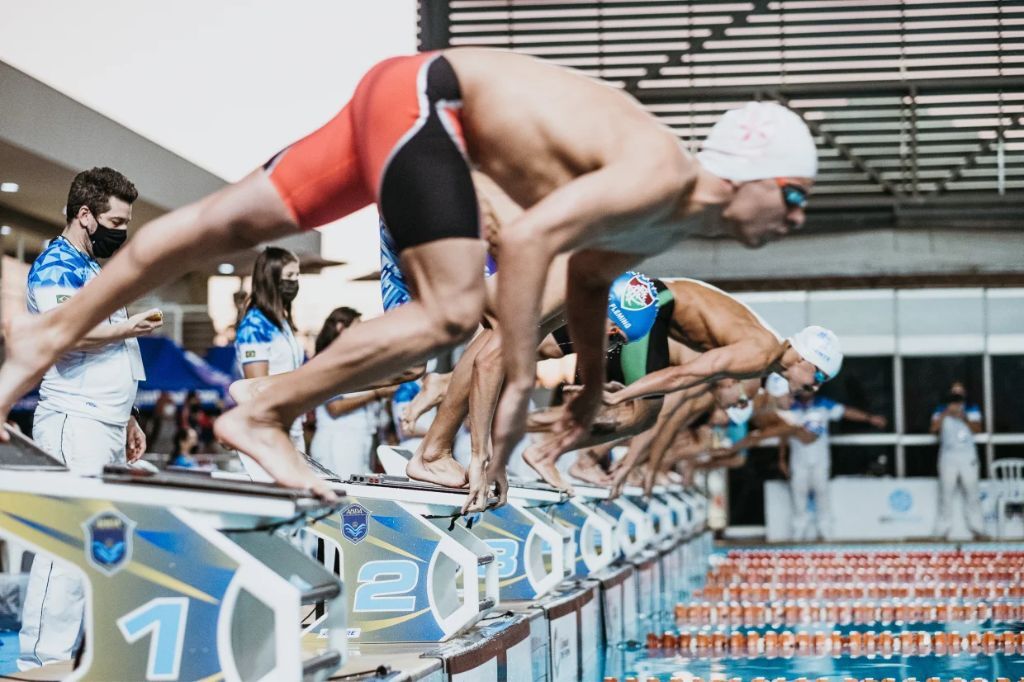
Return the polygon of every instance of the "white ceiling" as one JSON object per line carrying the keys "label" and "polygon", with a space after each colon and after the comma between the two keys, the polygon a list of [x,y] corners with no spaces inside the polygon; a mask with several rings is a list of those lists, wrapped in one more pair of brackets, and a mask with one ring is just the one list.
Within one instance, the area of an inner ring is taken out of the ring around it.
{"label": "white ceiling", "polygon": [[[347,100],[362,74],[379,59],[416,50],[416,0],[381,0],[374,2],[339,2],[335,0],[305,0],[301,3],[282,3],[275,0],[180,0],[173,3],[141,3],[128,0],[96,0],[88,4],[55,0],[0,0],[0,59],[199,166],[229,181],[243,176],[283,146],[303,136],[332,116]],[[324,230],[323,255],[349,262],[354,276],[378,267],[377,222],[373,211],[365,211]],[[43,190],[24,182],[25,197]],[[29,209],[31,214],[50,210],[49,203]],[[33,178],[33,170],[22,164],[17,167]],[[10,167],[0,155],[0,170]]]}

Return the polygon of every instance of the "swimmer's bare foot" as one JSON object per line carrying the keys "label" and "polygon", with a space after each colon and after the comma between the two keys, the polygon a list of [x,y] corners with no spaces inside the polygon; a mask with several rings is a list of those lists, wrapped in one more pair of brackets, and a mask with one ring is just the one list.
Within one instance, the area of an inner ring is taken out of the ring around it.
{"label": "swimmer's bare foot", "polygon": [[607,473],[591,458],[587,452],[579,451],[575,461],[568,471],[569,475],[579,480],[596,486],[605,487],[609,487],[613,485],[614,479]]}
{"label": "swimmer's bare foot", "polygon": [[404,410],[401,416],[401,427],[406,432],[411,432],[415,430],[415,424],[419,417],[440,404],[450,383],[451,373],[443,374],[426,374],[422,381],[422,386],[420,390]]}
{"label": "swimmer's bare foot", "polygon": [[[0,422],[4,421],[16,401],[35,386],[51,365],[55,363],[63,349],[56,342],[54,333],[44,323],[51,317],[47,315],[33,315],[25,313],[13,317],[4,327],[4,340],[5,360],[0,368]],[[6,441],[9,437],[4,429],[0,429],[0,441]]]}
{"label": "swimmer's bare foot", "polygon": [[523,460],[535,470],[545,482],[560,490],[565,491],[568,495],[573,495],[574,491],[571,485],[562,476],[556,465],[556,459],[542,455],[536,447],[532,445],[523,452]]}
{"label": "swimmer's bare foot", "polygon": [[465,469],[454,459],[450,450],[443,450],[435,452],[427,453],[422,443],[406,467],[406,476],[412,479],[452,488],[465,488],[468,484],[468,475]]}
{"label": "swimmer's bare foot", "polygon": [[239,405],[250,401],[265,390],[270,379],[269,376],[236,380],[230,385],[228,391],[231,398]]}
{"label": "swimmer's bare foot", "polygon": [[217,439],[225,444],[250,456],[279,484],[287,488],[308,489],[327,502],[335,502],[337,497],[328,484],[315,476],[303,458],[296,450],[280,420],[257,411],[252,401],[241,405],[225,413],[214,423],[214,431]]}

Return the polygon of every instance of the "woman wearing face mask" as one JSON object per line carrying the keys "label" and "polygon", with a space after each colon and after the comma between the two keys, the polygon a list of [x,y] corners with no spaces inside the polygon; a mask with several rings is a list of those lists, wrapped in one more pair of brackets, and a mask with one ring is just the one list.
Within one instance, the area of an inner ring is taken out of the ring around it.
{"label": "woman wearing face mask", "polygon": [[[276,247],[266,247],[254,262],[252,277],[252,289],[245,312],[238,326],[235,343],[237,361],[243,378],[254,378],[290,372],[298,368],[305,361],[305,354],[295,335],[295,327],[292,316],[292,304],[299,290],[299,259],[292,251]],[[299,451],[305,452],[301,417],[293,423],[289,431],[292,442]],[[242,460],[250,474],[259,480],[269,480],[244,456]]]}
{"label": "woman wearing face mask", "polygon": [[[363,391],[339,395],[316,409],[316,431],[311,444],[311,452],[313,459],[345,480],[352,475],[370,472],[370,455],[377,424],[375,405],[377,401],[394,393],[394,387]],[[359,323],[361,315],[358,311],[348,307],[339,307],[330,313],[316,339],[316,350],[318,354],[326,348],[348,328]]]}

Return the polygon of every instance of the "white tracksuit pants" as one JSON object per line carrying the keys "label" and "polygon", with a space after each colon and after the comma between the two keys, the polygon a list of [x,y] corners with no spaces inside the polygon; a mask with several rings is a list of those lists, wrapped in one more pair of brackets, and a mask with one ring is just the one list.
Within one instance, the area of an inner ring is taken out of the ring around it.
{"label": "white tracksuit pants", "polygon": [[964,494],[963,504],[968,528],[974,535],[984,533],[980,505],[979,468],[977,453],[973,445],[969,448],[939,452],[939,498],[936,529],[936,536],[947,537],[952,527],[952,513],[953,499],[960,484]]}
{"label": "white tracksuit pants", "polygon": [[[19,638],[20,650],[18,669],[23,671],[52,662],[71,660],[81,641],[85,601],[84,584],[78,571],[37,554],[34,558],[27,587]],[[64,461],[73,472],[84,475],[98,475],[106,464],[126,462],[125,444],[126,426],[111,425],[85,418],[37,409],[33,426],[33,437],[42,449]]]}
{"label": "white tracksuit pants", "polygon": [[[790,463],[790,486],[793,508],[793,541],[810,541],[820,537],[827,540],[831,538],[832,520],[828,493],[830,473],[830,461],[828,457],[805,457],[798,453],[792,453]],[[814,492],[814,499],[816,530],[808,507],[810,492]]]}

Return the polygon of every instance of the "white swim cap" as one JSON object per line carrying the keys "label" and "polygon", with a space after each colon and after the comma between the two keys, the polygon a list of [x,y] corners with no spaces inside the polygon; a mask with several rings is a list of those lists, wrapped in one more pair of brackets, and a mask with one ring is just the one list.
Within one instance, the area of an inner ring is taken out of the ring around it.
{"label": "white swim cap", "polygon": [[713,174],[724,179],[742,182],[778,177],[815,178],[817,171],[817,155],[813,138],[806,124],[800,116],[783,106],[773,102],[750,102],[741,108],[728,111],[712,128],[697,157],[704,168]]}
{"label": "white swim cap", "polygon": [[826,374],[829,379],[835,378],[841,368],[843,355],[837,336],[831,331],[822,327],[813,325],[807,327],[788,339],[794,349],[806,360]]}
{"label": "white swim cap", "polygon": [[765,385],[766,392],[771,396],[777,398],[783,397],[789,394],[789,383],[787,379],[781,375],[773,372],[769,374],[766,380]]}

